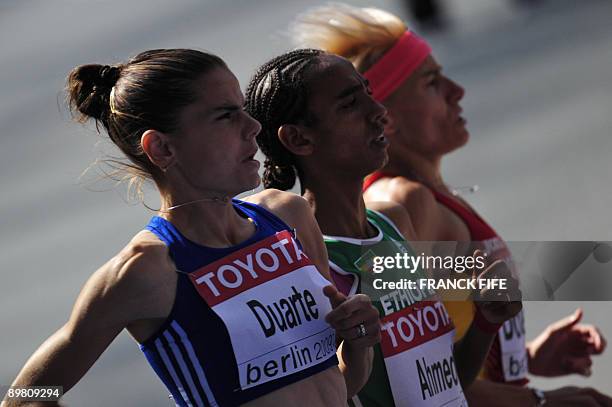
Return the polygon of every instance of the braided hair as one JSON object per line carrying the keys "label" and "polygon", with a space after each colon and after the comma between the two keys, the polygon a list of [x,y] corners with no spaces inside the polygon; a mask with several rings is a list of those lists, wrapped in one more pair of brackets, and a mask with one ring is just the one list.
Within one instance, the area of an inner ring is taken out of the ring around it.
{"label": "braided hair", "polygon": [[261,66],[256,72],[248,84],[245,97],[247,112],[262,124],[262,130],[257,136],[257,142],[265,156],[263,182],[265,188],[274,188],[284,190],[291,189],[295,184],[296,178],[300,173],[294,155],[285,148],[277,136],[278,130],[283,124],[313,124],[314,118],[307,110],[308,100],[308,87],[305,79],[308,68],[320,61],[320,56],[325,55],[324,51],[312,49],[298,49],[276,57]]}

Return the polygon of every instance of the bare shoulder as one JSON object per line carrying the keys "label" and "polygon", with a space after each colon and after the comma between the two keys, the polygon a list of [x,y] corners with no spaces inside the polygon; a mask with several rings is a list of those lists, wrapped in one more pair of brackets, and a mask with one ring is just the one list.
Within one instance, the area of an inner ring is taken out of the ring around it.
{"label": "bare shoulder", "polygon": [[382,200],[395,202],[403,206],[409,213],[418,240],[435,240],[439,239],[440,231],[444,226],[444,221],[445,215],[431,190],[422,184],[403,177],[399,176],[397,177],[389,178],[378,181],[371,186],[365,195],[366,203]]}
{"label": "bare shoulder", "polygon": [[156,317],[158,312],[160,289],[163,285],[165,276],[172,276],[173,265],[168,255],[168,248],[150,232],[143,231],[136,235],[117,255],[112,258],[92,275],[83,288],[77,300],[70,319],[71,323],[77,323],[87,314],[89,319],[96,317],[111,324],[119,324],[126,326],[135,320]]}
{"label": "bare shoulder", "polygon": [[279,217],[286,223],[291,226],[295,227],[302,222],[304,216],[313,216],[311,209],[307,201],[299,195],[289,192],[272,189],[267,189],[243,199],[253,203],[258,204]]}
{"label": "bare shoulder", "polygon": [[438,205],[434,195],[429,188],[420,183],[408,179],[404,177],[399,176],[378,181],[369,188],[364,195],[366,202],[385,201],[392,201],[404,206],[413,217],[422,216]]}
{"label": "bare shoulder", "polygon": [[400,176],[386,180],[385,184],[378,185],[374,184],[372,188],[377,188],[379,193],[383,193],[386,195],[387,199],[401,204],[408,209],[415,207],[429,206],[436,202],[435,197],[429,188],[428,188],[422,184]]}
{"label": "bare shoulder", "polygon": [[308,202],[300,196],[292,193],[273,189],[266,189],[266,190],[248,197],[248,201],[260,205],[280,218],[289,226],[296,229],[298,238],[302,244],[307,255],[315,265],[319,271],[326,279],[331,281],[329,273],[327,261],[328,257],[320,229],[315,219],[314,214]]}
{"label": "bare shoulder", "polygon": [[381,213],[391,220],[395,226],[407,240],[414,240],[416,236],[411,216],[404,206],[394,202],[385,201],[385,202],[378,201],[376,202],[367,202],[367,208]]}
{"label": "bare shoulder", "polygon": [[120,332],[129,327],[132,322],[154,317],[154,308],[159,301],[155,298],[142,298],[143,286],[150,285],[150,277],[145,279],[145,273],[148,269],[164,267],[164,250],[162,243],[147,232],[140,232],[120,252],[101,267],[89,278],[78,297],[67,322],[41,346],[30,358],[14,382],[21,385],[39,385],[52,383],[63,386],[66,392],[82,377]]}
{"label": "bare shoulder", "polygon": [[173,266],[170,259],[167,246],[149,231],[141,231],[115,256],[103,267],[104,275],[116,283],[128,284],[145,282],[159,273],[172,270]]}

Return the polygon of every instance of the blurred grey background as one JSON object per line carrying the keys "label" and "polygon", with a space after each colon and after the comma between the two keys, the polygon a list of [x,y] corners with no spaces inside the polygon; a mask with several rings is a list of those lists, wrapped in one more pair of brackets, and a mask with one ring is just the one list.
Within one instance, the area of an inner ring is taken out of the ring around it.
{"label": "blurred grey background", "polygon": [[[79,63],[117,63],[143,50],[164,47],[194,47],[222,55],[244,86],[257,65],[291,47],[286,34],[288,23],[297,13],[322,1],[238,0],[133,0],[126,2],[115,0],[1,0],[0,5],[0,178],[2,187],[0,245],[0,384],[8,385],[29,356],[45,338],[65,322],[80,288],[92,272],[118,251],[145,224],[152,213],[141,205],[126,204],[124,191],[108,183],[94,184],[78,176],[97,158],[114,151],[104,137],[97,136],[93,127],[71,123],[61,92],[67,72]],[[538,7],[528,8],[508,0],[449,0],[444,3],[452,24],[445,32],[425,33],[445,71],[468,90],[463,105],[472,137],[468,146],[451,155],[444,163],[446,178],[454,186],[479,184],[480,192],[465,196],[507,240],[612,240],[612,185],[612,137],[612,2],[605,0],[542,0]],[[67,406],[172,406],[162,383],[155,377],[135,343],[124,332],[65,398]],[[611,304],[606,302],[558,303],[526,303],[527,328],[532,338],[549,323],[583,306],[586,321],[595,323],[612,339]],[[605,355],[596,358],[592,377],[585,379],[575,376],[553,380],[533,380],[533,384],[550,389],[564,384],[589,385],[612,392],[612,348]],[[405,10],[396,0],[349,1],[357,5],[374,5],[399,13]],[[149,192],[147,202],[152,207],[159,205],[154,192]]]}

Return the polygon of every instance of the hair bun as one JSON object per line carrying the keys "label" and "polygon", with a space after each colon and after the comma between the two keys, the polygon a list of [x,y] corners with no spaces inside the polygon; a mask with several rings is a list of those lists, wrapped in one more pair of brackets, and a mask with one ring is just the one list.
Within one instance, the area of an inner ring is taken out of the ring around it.
{"label": "hair bun", "polygon": [[268,158],[265,159],[264,166],[263,183],[265,188],[272,188],[286,191],[290,189],[295,185],[296,179],[296,173],[294,167],[289,164],[284,164],[278,165]]}
{"label": "hair bun", "polygon": [[111,90],[119,78],[121,73],[121,68],[116,66],[93,64],[79,66],[73,69],[68,77],[67,86],[69,101],[72,110],[80,113],[79,121],[83,121],[89,117],[104,121],[110,111],[110,102],[109,102]]}
{"label": "hair bun", "polygon": [[119,78],[120,74],[120,68],[116,66],[105,65],[100,68],[99,73],[99,82],[95,85],[104,88],[110,89],[114,86]]}

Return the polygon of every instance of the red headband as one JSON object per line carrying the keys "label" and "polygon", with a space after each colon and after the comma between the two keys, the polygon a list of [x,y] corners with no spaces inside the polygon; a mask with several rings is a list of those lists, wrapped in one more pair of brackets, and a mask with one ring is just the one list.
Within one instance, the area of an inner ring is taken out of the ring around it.
{"label": "red headband", "polygon": [[364,77],[369,81],[373,94],[373,98],[381,102],[385,99],[405,81],[416,69],[431,52],[431,48],[427,42],[415,34],[407,30],[396,42],[391,49],[384,54],[381,59],[372,66],[369,70],[364,73]]}

